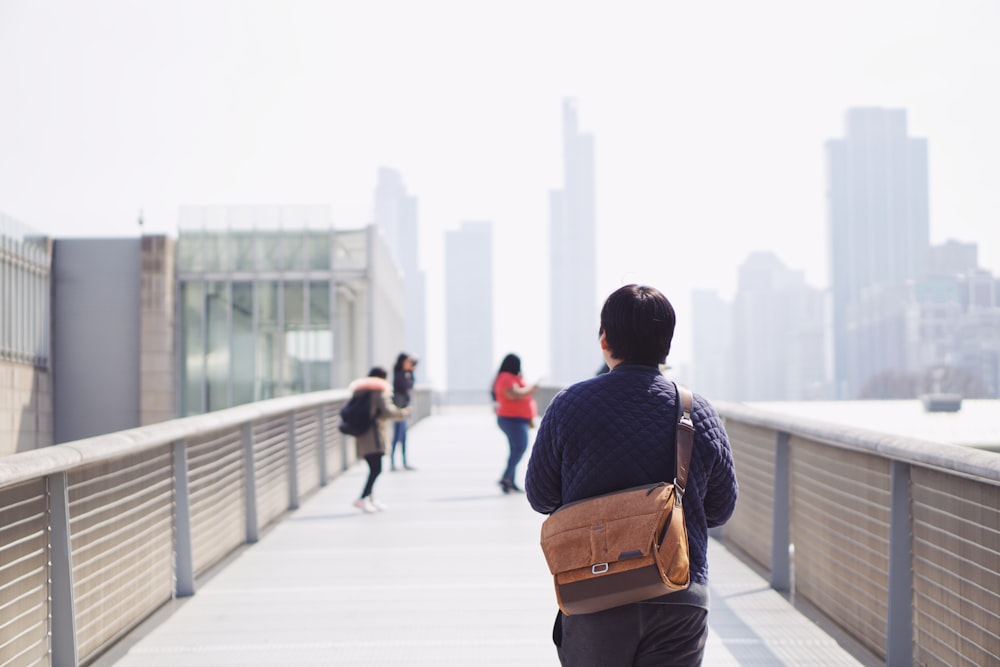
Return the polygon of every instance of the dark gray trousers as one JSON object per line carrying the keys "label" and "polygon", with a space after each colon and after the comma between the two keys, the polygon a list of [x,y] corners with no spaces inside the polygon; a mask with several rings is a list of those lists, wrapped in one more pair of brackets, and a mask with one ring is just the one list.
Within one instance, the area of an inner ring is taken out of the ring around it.
{"label": "dark gray trousers", "polygon": [[693,605],[640,603],[627,605],[596,613],[568,616],[558,613],[553,631],[553,637],[561,664],[570,667],[662,667],[671,666],[684,667],[701,665],[708,633],[707,610]]}

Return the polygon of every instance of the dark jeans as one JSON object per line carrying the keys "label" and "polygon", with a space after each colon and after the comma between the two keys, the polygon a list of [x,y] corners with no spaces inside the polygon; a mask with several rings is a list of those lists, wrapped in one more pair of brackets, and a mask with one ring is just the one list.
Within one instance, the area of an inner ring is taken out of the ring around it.
{"label": "dark jeans", "polygon": [[369,474],[361,498],[372,496],[374,482],[381,472],[382,468],[382,454],[378,453],[369,454],[364,457],[369,467]]}
{"label": "dark jeans", "polygon": [[401,445],[402,465],[407,465],[406,444],[407,424],[406,420],[393,422],[393,439],[390,456],[391,467],[395,467],[395,456],[397,443]]}
{"label": "dark jeans", "polygon": [[698,606],[679,604],[630,604],[596,613],[566,616],[559,611],[553,631],[553,639],[557,647],[561,664],[582,667],[630,666],[635,667],[696,667],[701,665],[708,633],[707,610]]}
{"label": "dark jeans", "polygon": [[515,469],[527,449],[529,433],[530,421],[526,418],[506,417],[498,416],[497,421],[500,428],[507,437],[510,451],[507,466],[501,478],[515,483]]}

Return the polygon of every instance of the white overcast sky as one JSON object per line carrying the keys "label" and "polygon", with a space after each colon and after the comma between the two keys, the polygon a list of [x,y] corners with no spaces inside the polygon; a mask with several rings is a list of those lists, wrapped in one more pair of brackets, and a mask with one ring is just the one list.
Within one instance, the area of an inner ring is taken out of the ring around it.
{"label": "white overcast sky", "polygon": [[531,378],[546,374],[548,363],[548,192],[561,186],[561,100],[577,99],[582,129],[595,134],[598,243],[598,305],[606,294],[626,281],[654,284],[674,301],[680,320],[671,361],[690,361],[690,292],[710,287],[731,298],[739,266],[752,250],[771,250],[816,287],[827,286],[823,141],[842,136],[844,111],[855,106],[906,107],[911,134],[929,139],[932,241],[978,241],[982,266],[1000,274],[1000,37],[1000,3],[993,1],[783,1],[649,2],[389,0],[294,2],[0,0],[0,211],[53,236],[135,236],[140,208],[149,232],[176,233],[179,205],[206,204],[330,204],[336,227],[357,227],[371,220],[377,167],[396,167],[419,202],[422,262],[430,283],[430,379],[443,378],[443,236],[465,220],[492,220],[495,225],[495,357],[518,351]]}

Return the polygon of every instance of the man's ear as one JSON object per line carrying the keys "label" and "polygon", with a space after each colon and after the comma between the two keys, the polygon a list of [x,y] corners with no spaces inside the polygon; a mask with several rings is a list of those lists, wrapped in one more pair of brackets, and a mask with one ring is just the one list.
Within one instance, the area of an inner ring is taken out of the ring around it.
{"label": "man's ear", "polygon": [[600,340],[600,346],[602,350],[610,350],[609,346],[608,346],[605,333],[601,331]]}

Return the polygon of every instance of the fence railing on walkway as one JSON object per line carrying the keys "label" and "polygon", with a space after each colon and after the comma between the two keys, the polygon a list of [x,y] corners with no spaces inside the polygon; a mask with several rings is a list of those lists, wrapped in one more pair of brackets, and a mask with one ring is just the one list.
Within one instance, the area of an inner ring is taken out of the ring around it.
{"label": "fence railing on walkway", "polygon": [[[193,594],[195,578],[240,545],[256,540],[261,529],[353,462],[355,457],[336,427],[345,389],[272,400],[0,458],[0,663],[5,667],[24,665],[76,665],[91,660],[171,598]],[[741,492],[737,510],[721,536],[770,571],[772,585],[809,601],[890,665],[929,664],[974,665],[995,663],[1000,647],[1000,455],[772,414],[735,404],[719,404],[733,446]],[[431,392],[415,391],[414,419],[430,414]]]}
{"label": "fence railing on walkway", "polygon": [[736,512],[722,532],[724,542],[736,546],[769,571],[772,587],[803,597],[890,665],[996,665],[1000,655],[1000,454],[926,442],[763,412],[738,404],[717,404],[732,444],[740,490]]}
{"label": "fence railing on walkway", "polygon": [[[38,665],[73,666],[90,661],[170,599],[194,594],[195,578],[242,544],[256,542],[260,530],[353,463],[356,455],[338,429],[339,410],[350,395],[342,389],[276,399],[16,454],[0,459],[0,666]],[[415,390],[412,419],[417,420],[431,413],[430,391]]]}

